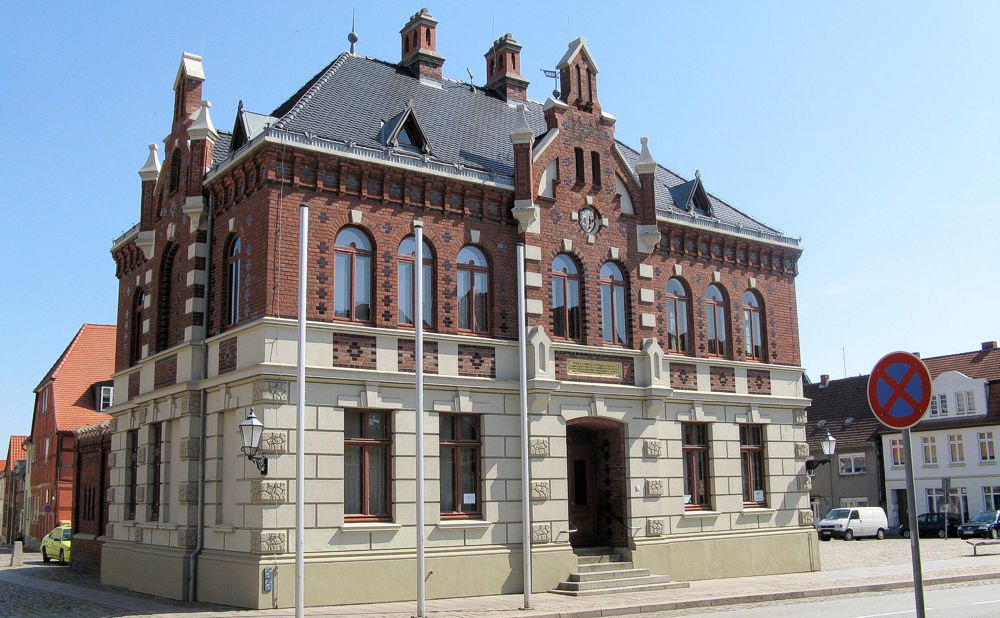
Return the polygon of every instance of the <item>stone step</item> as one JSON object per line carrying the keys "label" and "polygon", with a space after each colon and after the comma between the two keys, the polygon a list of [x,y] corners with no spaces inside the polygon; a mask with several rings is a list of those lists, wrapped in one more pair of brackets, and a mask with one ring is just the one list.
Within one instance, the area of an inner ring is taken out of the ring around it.
{"label": "stone step", "polygon": [[572,591],[601,590],[606,590],[614,588],[642,586],[656,584],[670,583],[669,577],[658,575],[645,575],[647,576],[630,577],[615,579],[600,579],[588,581],[565,581],[558,584],[557,589]]}
{"label": "stone step", "polygon": [[548,591],[552,593],[569,596],[589,596],[609,594],[640,592],[658,590],[685,588],[689,587],[689,582],[666,582],[660,583],[615,587],[602,589],[580,590],[568,590],[556,588]]}
{"label": "stone step", "polygon": [[577,554],[577,560],[579,565],[585,565],[603,563],[615,563],[621,561],[621,554],[617,553],[613,553],[609,554],[585,554],[583,555]]}
{"label": "stone step", "polygon": [[634,568],[634,562],[602,562],[604,563],[583,564],[579,565],[577,571],[579,573],[595,573],[625,570]]}
{"label": "stone step", "polygon": [[[572,582],[607,581],[650,576],[650,571],[646,569],[625,568],[621,569],[590,572],[578,572],[570,574],[567,581]],[[621,563],[624,564],[632,564],[630,563]]]}

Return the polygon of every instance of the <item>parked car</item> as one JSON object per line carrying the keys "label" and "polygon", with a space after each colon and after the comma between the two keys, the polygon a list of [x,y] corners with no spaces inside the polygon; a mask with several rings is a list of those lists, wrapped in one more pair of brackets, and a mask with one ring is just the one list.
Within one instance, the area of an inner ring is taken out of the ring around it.
{"label": "parked car", "polygon": [[41,552],[43,561],[47,563],[54,557],[58,558],[60,564],[68,564],[71,556],[71,540],[72,534],[70,525],[65,523],[59,525],[41,539]]}
{"label": "parked car", "polygon": [[883,509],[879,507],[858,507],[854,508],[839,508],[831,510],[816,526],[820,540],[827,541],[834,537],[850,540],[865,537],[874,537],[880,540],[884,539],[888,528],[887,518]]}
{"label": "parked car", "polygon": [[1000,511],[987,511],[974,514],[968,522],[959,526],[958,531],[959,536],[963,539],[967,539],[974,536],[986,538],[996,539],[1000,538]]}
{"label": "parked car", "polygon": [[[939,538],[952,537],[957,536],[959,527],[962,523],[961,517],[957,514],[951,513],[932,512],[918,515],[917,519],[918,529],[921,536],[935,535]],[[910,534],[909,525],[909,521],[904,521],[900,526],[900,534],[905,538],[909,538]]]}

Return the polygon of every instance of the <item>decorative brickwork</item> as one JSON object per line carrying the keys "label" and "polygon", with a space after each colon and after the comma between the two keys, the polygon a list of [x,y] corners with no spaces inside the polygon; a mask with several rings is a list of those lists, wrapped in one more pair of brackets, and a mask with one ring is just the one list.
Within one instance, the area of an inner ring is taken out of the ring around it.
{"label": "decorative brickwork", "polygon": [[771,382],[770,371],[754,369],[749,369],[747,372],[748,392],[751,394],[758,394],[767,395],[771,394]]}
{"label": "decorative brickwork", "polygon": [[[630,357],[625,357],[606,355],[595,355],[573,354],[562,352],[555,352],[555,367],[557,379],[574,381],[634,385],[634,363]],[[615,377],[611,375],[620,372],[620,377]],[[605,372],[609,375],[597,375]]]}
{"label": "decorative brickwork", "polygon": [[[414,373],[416,368],[415,359],[415,341],[408,339],[398,339],[398,371],[403,372]],[[437,342],[432,342],[424,341],[424,373],[438,373],[438,346]]]}
{"label": "decorative brickwork", "polygon": [[670,362],[670,386],[675,389],[682,390],[697,390],[697,381],[696,366],[692,364]]}
{"label": "decorative brickwork", "polygon": [[338,333],[333,336],[333,365],[337,367],[346,367],[358,369],[376,369],[376,341],[375,337],[353,335]]}
{"label": "decorative brickwork", "polygon": [[458,363],[459,375],[464,376],[485,377],[496,378],[496,368],[495,349],[491,347],[478,346],[458,345]]}
{"label": "decorative brickwork", "polygon": [[218,362],[219,364],[218,373],[222,374],[230,372],[236,369],[237,365],[237,337],[232,337],[221,342],[219,348],[219,355]]}
{"label": "decorative brickwork", "polygon": [[131,399],[139,395],[140,391],[140,371],[136,371],[129,374],[128,379],[128,398]]}
{"label": "decorative brickwork", "polygon": [[155,365],[154,374],[154,388],[157,389],[176,384],[177,360],[176,354],[169,357],[158,360]]}
{"label": "decorative brickwork", "polygon": [[736,388],[735,379],[735,370],[730,367],[710,367],[711,391],[716,392],[735,392]]}

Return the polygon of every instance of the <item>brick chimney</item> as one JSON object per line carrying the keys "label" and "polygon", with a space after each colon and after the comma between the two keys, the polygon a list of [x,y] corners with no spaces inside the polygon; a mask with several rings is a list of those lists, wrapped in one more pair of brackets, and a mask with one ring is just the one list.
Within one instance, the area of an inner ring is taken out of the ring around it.
{"label": "brick chimney", "polygon": [[485,55],[487,66],[487,81],[486,88],[495,92],[503,99],[510,102],[526,102],[526,91],[529,82],[520,73],[520,53],[522,46],[513,38],[512,34],[507,33],[495,41],[490,49]]}
{"label": "brick chimney", "polygon": [[987,341],[982,343],[982,351],[991,351],[997,349],[997,341]]}
{"label": "brick chimney", "polygon": [[820,377],[820,383],[819,387],[824,388],[828,387],[829,383],[830,376],[827,374],[822,374]]}
{"label": "brick chimney", "polygon": [[436,26],[438,22],[430,14],[427,8],[422,8],[419,12],[413,15],[401,31],[401,65],[407,68],[417,77],[441,81],[443,76],[442,67],[445,59],[436,52]]}
{"label": "brick chimney", "polygon": [[201,56],[197,55],[184,51],[174,84],[175,97],[174,106],[174,122],[186,122],[200,107],[202,88],[205,77]]}

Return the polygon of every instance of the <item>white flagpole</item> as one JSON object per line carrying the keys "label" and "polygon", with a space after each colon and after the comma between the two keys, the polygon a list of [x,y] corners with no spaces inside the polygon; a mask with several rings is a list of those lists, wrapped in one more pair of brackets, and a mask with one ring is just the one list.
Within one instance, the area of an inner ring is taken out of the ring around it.
{"label": "white flagpole", "polygon": [[531,531],[529,447],[529,431],[527,401],[527,363],[526,340],[526,309],[524,260],[525,262],[525,245],[519,242],[517,246],[518,318],[519,384],[521,424],[521,489],[523,532],[522,539],[524,587],[523,609],[532,609],[531,596]]}
{"label": "white flagpole", "polygon": [[296,531],[295,554],[295,593],[296,605],[295,614],[296,618],[302,618],[304,611],[304,459],[305,439],[304,435],[305,425],[305,362],[307,294],[308,234],[308,207],[304,202],[300,207],[300,242],[298,316],[297,385],[296,452],[296,506],[295,515]]}
{"label": "white flagpole", "polygon": [[417,554],[417,618],[423,618],[425,614],[425,568],[424,509],[424,428],[423,423],[424,399],[423,354],[423,225],[421,220],[413,221],[415,239],[414,291],[413,295],[415,332],[416,428],[416,508]]}

